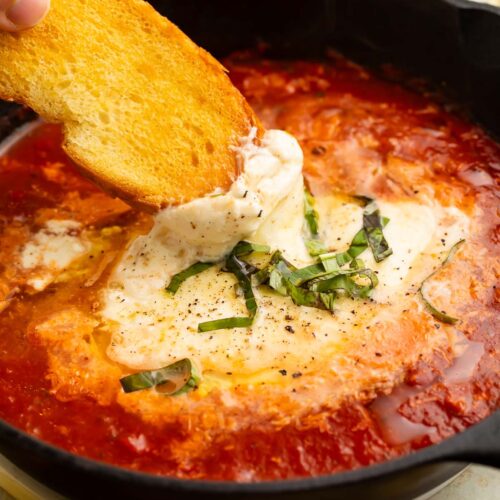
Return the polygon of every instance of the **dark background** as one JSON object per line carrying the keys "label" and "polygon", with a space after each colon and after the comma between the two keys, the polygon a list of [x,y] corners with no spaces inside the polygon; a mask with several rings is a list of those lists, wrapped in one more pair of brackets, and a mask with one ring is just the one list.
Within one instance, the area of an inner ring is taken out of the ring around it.
{"label": "dark background", "polygon": [[234,50],[253,47],[264,42],[270,45],[269,55],[276,57],[317,57],[323,55],[327,47],[337,48],[358,61],[374,65],[390,62],[409,70],[416,75],[430,77],[435,83],[443,84],[470,110],[474,117],[496,135],[500,137],[500,8],[459,0],[186,0],[150,0],[160,12],[166,15],[198,43],[218,57],[222,57]]}

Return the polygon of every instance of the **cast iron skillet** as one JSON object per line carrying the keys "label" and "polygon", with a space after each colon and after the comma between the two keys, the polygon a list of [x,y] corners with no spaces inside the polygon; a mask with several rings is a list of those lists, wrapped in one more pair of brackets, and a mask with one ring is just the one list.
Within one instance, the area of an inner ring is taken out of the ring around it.
{"label": "cast iron skillet", "polygon": [[[500,134],[500,10],[460,0],[326,0],[311,2],[300,0],[214,0],[207,2],[196,0],[157,1],[153,3],[199,43],[220,57],[236,49],[252,47],[261,42],[269,42],[271,56],[320,57],[328,46],[339,47],[348,54],[368,63],[393,62],[447,84],[478,121],[482,122],[493,134]],[[0,421],[0,452],[41,482],[71,498],[145,498],[149,500],[171,498],[279,498],[302,499],[411,499],[432,489],[462,470],[467,461],[500,467],[500,410],[488,419],[441,443],[401,458],[351,472],[305,479],[246,484],[182,480],[134,472],[83,458],[58,449]],[[0,141],[35,116],[31,113],[14,105],[0,102]]]}

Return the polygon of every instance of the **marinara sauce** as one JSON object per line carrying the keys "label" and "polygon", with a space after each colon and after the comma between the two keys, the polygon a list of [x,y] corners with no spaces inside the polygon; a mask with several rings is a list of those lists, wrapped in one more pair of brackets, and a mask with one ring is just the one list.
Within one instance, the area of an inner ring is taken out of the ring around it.
{"label": "marinara sauce", "polygon": [[[498,289],[491,289],[490,303],[483,305],[489,313],[477,317],[463,332],[464,339],[477,347],[470,359],[462,359],[466,376],[451,378],[448,363],[437,355],[432,363],[419,363],[408,372],[406,380],[392,396],[366,405],[350,400],[319,426],[288,425],[265,434],[251,430],[229,431],[213,441],[207,454],[179,465],[175,453],[175,444],[183,441],[183,435],[176,427],[157,429],[116,404],[100,405],[90,398],[61,400],[52,395],[46,375],[47,363],[45,349],[26,331],[33,317],[72,303],[90,312],[96,299],[93,288],[84,288],[77,279],[67,284],[52,303],[45,297],[42,311],[39,296],[22,293],[16,296],[0,315],[0,417],[33,435],[79,455],[143,471],[180,477],[250,481],[307,476],[348,470],[393,458],[439,441],[485,418],[499,407],[500,395],[498,309]],[[484,212],[484,242],[491,253],[499,250],[500,234],[497,216],[500,149],[482,130],[435,102],[434,96],[409,89],[400,83],[380,78],[339,56],[323,62],[275,62],[260,60],[251,54],[235,56],[226,62],[234,82],[247,98],[267,128],[285,129],[299,138],[305,154],[305,178],[315,191],[339,189],[353,192],[363,175],[362,164],[343,165],[334,159],[336,143],[365,132],[375,140],[365,146],[386,165],[387,158],[401,158],[425,165],[433,179],[444,179],[452,188],[456,185]],[[141,215],[104,194],[81,176],[61,148],[62,136],[58,126],[42,124],[18,141],[0,161],[0,203],[1,273],[9,273],[8,247],[16,244],[16,233],[6,229],[13,226],[32,228],[42,208],[56,215],[60,209],[98,225],[103,217],[127,228],[140,223]],[[76,202],[67,203],[69,194],[77,192]],[[118,236],[115,243],[118,249],[125,243]],[[53,294],[51,287],[43,294]],[[438,196],[447,197],[446,190]]]}

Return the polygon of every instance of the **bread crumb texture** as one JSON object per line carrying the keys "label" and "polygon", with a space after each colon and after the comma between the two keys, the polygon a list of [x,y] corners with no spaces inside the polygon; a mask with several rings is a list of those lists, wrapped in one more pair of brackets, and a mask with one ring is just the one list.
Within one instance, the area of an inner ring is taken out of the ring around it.
{"label": "bread crumb texture", "polygon": [[174,25],[141,0],[53,0],[50,13],[38,27],[21,33],[0,33],[0,98],[19,102],[30,107],[46,120],[64,124],[65,149],[85,174],[110,192],[145,208],[154,209],[191,200],[211,192],[217,188],[228,188],[239,171],[233,147],[258,121],[243,97],[231,83],[224,68],[205,51],[196,45]]}

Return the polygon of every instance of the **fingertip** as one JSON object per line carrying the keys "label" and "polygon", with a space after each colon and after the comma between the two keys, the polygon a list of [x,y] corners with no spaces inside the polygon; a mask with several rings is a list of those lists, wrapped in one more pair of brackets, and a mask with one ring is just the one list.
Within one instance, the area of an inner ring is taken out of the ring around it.
{"label": "fingertip", "polygon": [[5,28],[9,31],[15,31],[30,28],[39,23],[48,13],[50,6],[50,0],[16,0],[10,8],[5,12],[6,22],[4,22]]}

